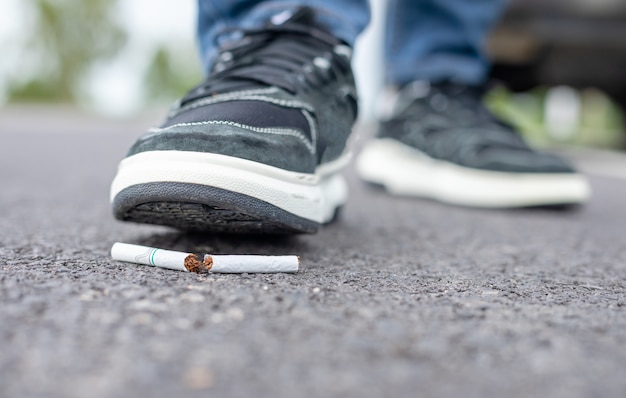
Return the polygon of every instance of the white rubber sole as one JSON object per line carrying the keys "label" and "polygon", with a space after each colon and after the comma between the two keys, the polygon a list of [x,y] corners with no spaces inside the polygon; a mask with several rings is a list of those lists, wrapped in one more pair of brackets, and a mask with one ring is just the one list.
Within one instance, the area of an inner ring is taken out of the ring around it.
{"label": "white rubber sole", "polygon": [[368,143],[358,157],[356,166],[359,176],[366,181],[382,185],[392,194],[429,198],[447,203],[467,206],[495,208],[540,206],[544,205],[579,204],[588,200],[590,196],[590,187],[585,177],[580,174],[553,173],[549,174],[497,172],[473,169],[434,159],[417,150],[392,139],[377,139]]}
{"label": "white rubber sole", "polygon": [[168,182],[197,184],[221,189],[249,196],[266,202],[295,215],[319,223],[326,223],[333,219],[336,209],[347,201],[347,185],[343,177],[337,171],[348,162],[346,157],[322,167],[314,174],[292,172],[253,161],[217,154],[182,151],[151,151],[137,154],[120,161],[117,174],[111,186],[110,199],[112,203],[117,194],[130,186],[159,182]]}

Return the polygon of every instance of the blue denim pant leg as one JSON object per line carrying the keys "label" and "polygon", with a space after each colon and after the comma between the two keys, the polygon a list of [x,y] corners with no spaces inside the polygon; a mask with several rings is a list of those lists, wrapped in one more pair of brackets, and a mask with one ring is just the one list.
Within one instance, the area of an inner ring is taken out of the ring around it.
{"label": "blue denim pant leg", "polygon": [[215,59],[219,52],[219,46],[230,40],[236,39],[236,34],[231,29],[252,29],[261,27],[271,17],[285,11],[289,11],[304,5],[314,8],[318,11],[318,21],[329,29],[333,34],[352,46],[356,38],[369,22],[370,14],[367,0],[213,0],[198,0],[198,37],[202,63],[206,73],[210,70]]}
{"label": "blue denim pant leg", "polygon": [[403,85],[414,80],[424,80],[437,81],[448,80],[468,84],[482,84],[486,78],[489,66],[483,47],[488,31],[496,21],[504,7],[506,0],[388,0],[385,33],[385,57],[386,83],[392,85]]}

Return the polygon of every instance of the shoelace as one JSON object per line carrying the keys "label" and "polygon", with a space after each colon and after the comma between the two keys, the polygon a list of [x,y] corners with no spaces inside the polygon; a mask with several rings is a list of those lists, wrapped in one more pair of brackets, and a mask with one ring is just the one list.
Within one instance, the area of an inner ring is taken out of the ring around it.
{"label": "shoelace", "polygon": [[191,102],[196,99],[229,91],[256,88],[260,86],[276,86],[293,93],[300,87],[319,87],[329,80],[339,78],[350,71],[350,48],[334,37],[322,31],[303,24],[287,23],[283,25],[268,25],[262,29],[242,31],[243,38],[234,45],[222,51],[209,77],[182,99],[182,104]]}

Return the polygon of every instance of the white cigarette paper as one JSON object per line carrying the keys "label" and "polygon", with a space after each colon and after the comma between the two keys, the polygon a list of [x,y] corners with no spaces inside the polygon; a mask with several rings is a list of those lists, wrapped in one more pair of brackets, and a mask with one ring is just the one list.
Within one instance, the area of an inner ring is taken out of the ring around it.
{"label": "white cigarette paper", "polygon": [[161,249],[117,242],[112,247],[110,256],[115,260],[188,272],[237,273],[295,273],[299,271],[299,256],[230,255],[205,255],[201,262],[196,254]]}
{"label": "white cigarette paper", "polygon": [[189,271],[185,266],[185,259],[191,254],[160,249],[117,242],[112,246],[111,255],[114,260],[128,262],[137,264],[148,265],[182,271]]}

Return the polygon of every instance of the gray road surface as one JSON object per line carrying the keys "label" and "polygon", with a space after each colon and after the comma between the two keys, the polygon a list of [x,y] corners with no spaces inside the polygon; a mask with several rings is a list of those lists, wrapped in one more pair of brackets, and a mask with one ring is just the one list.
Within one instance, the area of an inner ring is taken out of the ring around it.
{"label": "gray road surface", "polygon": [[[121,224],[111,218],[107,195],[116,164],[139,131],[139,123],[112,123],[89,118],[68,120],[43,117],[33,118],[26,112],[0,123],[0,397],[176,397],[181,396],[256,397],[626,397],[626,180],[592,177],[595,198],[586,208],[572,213],[543,210],[489,211],[450,207],[426,201],[393,198],[359,183],[348,170],[352,195],[341,221],[316,235],[287,239],[235,238],[179,234],[168,229]],[[299,254],[307,270],[297,275],[196,275],[112,262],[107,251],[115,240],[197,252]]]}

